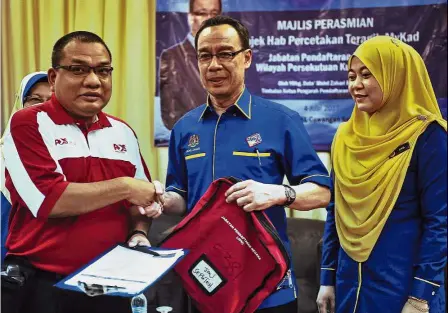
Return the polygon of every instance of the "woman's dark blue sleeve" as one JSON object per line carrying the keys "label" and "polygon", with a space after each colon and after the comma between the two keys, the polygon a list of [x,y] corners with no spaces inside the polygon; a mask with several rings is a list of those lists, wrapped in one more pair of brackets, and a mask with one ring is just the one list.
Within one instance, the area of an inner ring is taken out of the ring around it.
{"label": "woman's dark blue sleeve", "polygon": [[[322,251],[321,270],[321,275],[320,284],[327,286],[334,286],[335,284],[336,273],[338,256],[340,245],[336,229],[335,221],[334,202],[334,192],[332,187],[331,189],[331,200],[327,208],[327,217],[324,230]],[[332,177],[334,177],[332,172]]]}
{"label": "woman's dark blue sleeve", "polygon": [[418,258],[414,266],[414,278],[410,296],[413,296],[430,302],[437,293],[444,279],[444,269],[446,265],[447,257],[447,134],[445,130],[437,124],[434,123],[429,126],[425,132],[419,139],[416,148],[418,168],[418,190],[420,198],[420,202],[422,221],[422,233]]}

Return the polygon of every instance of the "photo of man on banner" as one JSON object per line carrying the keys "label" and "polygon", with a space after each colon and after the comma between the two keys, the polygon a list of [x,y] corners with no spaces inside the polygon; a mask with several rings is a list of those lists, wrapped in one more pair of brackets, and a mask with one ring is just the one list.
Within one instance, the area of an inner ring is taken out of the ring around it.
{"label": "photo of man on banner", "polygon": [[182,117],[188,111],[197,107],[205,102],[207,94],[200,81],[194,44],[194,37],[197,31],[204,20],[219,15],[222,8],[221,0],[190,0],[189,4],[188,23],[190,31],[183,41],[163,51],[160,57],[159,78],[160,101],[162,118],[163,122],[167,129],[171,130],[178,119]]}

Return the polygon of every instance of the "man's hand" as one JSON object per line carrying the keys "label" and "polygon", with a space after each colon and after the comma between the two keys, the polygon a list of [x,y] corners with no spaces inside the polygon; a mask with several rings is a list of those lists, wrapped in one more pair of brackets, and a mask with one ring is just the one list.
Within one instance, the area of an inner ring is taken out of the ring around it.
{"label": "man's hand", "polygon": [[126,183],[128,188],[129,194],[127,200],[133,204],[138,206],[145,207],[149,206],[152,202],[156,200],[155,186],[153,183],[142,180],[134,179],[135,178],[124,177]]}
{"label": "man's hand", "polygon": [[258,210],[264,210],[272,206],[282,204],[286,199],[284,186],[280,185],[265,184],[250,180],[236,183],[232,187],[228,189],[225,195],[228,203],[236,201],[237,205],[243,208],[247,212]]}
{"label": "man's hand", "polygon": [[160,182],[155,180],[153,183],[155,188],[155,192],[157,197],[157,201],[163,206],[164,204],[165,186]]}
{"label": "man's hand", "polygon": [[163,206],[163,210],[164,214],[170,215],[181,216],[185,214],[186,212],[186,202],[184,198],[179,194],[175,192],[171,191],[168,191],[163,194],[162,198]]}
{"label": "man's hand", "polygon": [[318,296],[316,301],[318,306],[319,313],[334,313],[335,311],[335,291],[334,286],[321,286],[319,290]]}
{"label": "man's hand", "polygon": [[161,215],[163,211],[163,206],[158,202],[153,202],[152,204],[146,207],[138,207],[140,214],[145,215],[149,218],[155,219],[161,216]]}
{"label": "man's hand", "polygon": [[418,301],[411,299],[409,299],[404,305],[403,309],[402,309],[401,313],[416,313],[429,312],[429,307],[427,303],[418,302]]}
{"label": "man's hand", "polygon": [[164,193],[164,186],[158,181],[154,181],[155,192],[156,196],[156,201],[152,203],[148,206],[144,207],[139,206],[138,209],[140,213],[140,214],[145,215],[149,218],[153,218],[153,219],[157,218],[162,215],[163,210],[164,198],[163,199]]}
{"label": "man's hand", "polygon": [[151,246],[151,245],[147,237],[142,234],[136,233],[138,234],[133,235],[128,241],[128,245],[129,247],[142,246]]}

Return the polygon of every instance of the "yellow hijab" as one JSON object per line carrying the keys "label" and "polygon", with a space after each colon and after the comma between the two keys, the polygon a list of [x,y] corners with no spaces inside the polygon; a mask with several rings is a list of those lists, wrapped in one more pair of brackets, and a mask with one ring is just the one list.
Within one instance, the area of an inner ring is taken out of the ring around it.
{"label": "yellow hijab", "polygon": [[[395,204],[401,190],[417,139],[432,121],[437,121],[446,131],[447,123],[442,117],[424,62],[418,53],[410,46],[396,39],[386,36],[377,36],[366,41],[358,47],[353,56],[358,57],[371,72],[378,82],[383,93],[383,107],[371,115],[361,111],[355,106],[350,119],[339,127],[332,145],[332,160],[335,177],[335,211],[336,227],[342,248],[354,261],[363,262],[367,260]],[[409,142],[410,148],[404,152],[392,157],[392,153],[400,146]],[[350,68],[351,57],[348,63]]]}

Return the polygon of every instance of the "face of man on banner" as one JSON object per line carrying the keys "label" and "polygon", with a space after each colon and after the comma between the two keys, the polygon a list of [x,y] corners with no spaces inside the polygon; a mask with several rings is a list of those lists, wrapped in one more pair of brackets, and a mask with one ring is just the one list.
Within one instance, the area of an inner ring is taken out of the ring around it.
{"label": "face of man on banner", "polygon": [[190,0],[190,8],[188,16],[188,21],[190,29],[192,35],[195,36],[203,21],[221,14],[222,6],[220,0]]}
{"label": "face of man on banner", "polygon": [[198,61],[201,81],[205,89],[213,96],[217,98],[230,98],[236,94],[241,93],[244,85],[245,70],[250,67],[252,56],[252,51],[248,48],[243,48],[242,39],[234,27],[226,24],[206,28],[200,33],[197,41]]}

